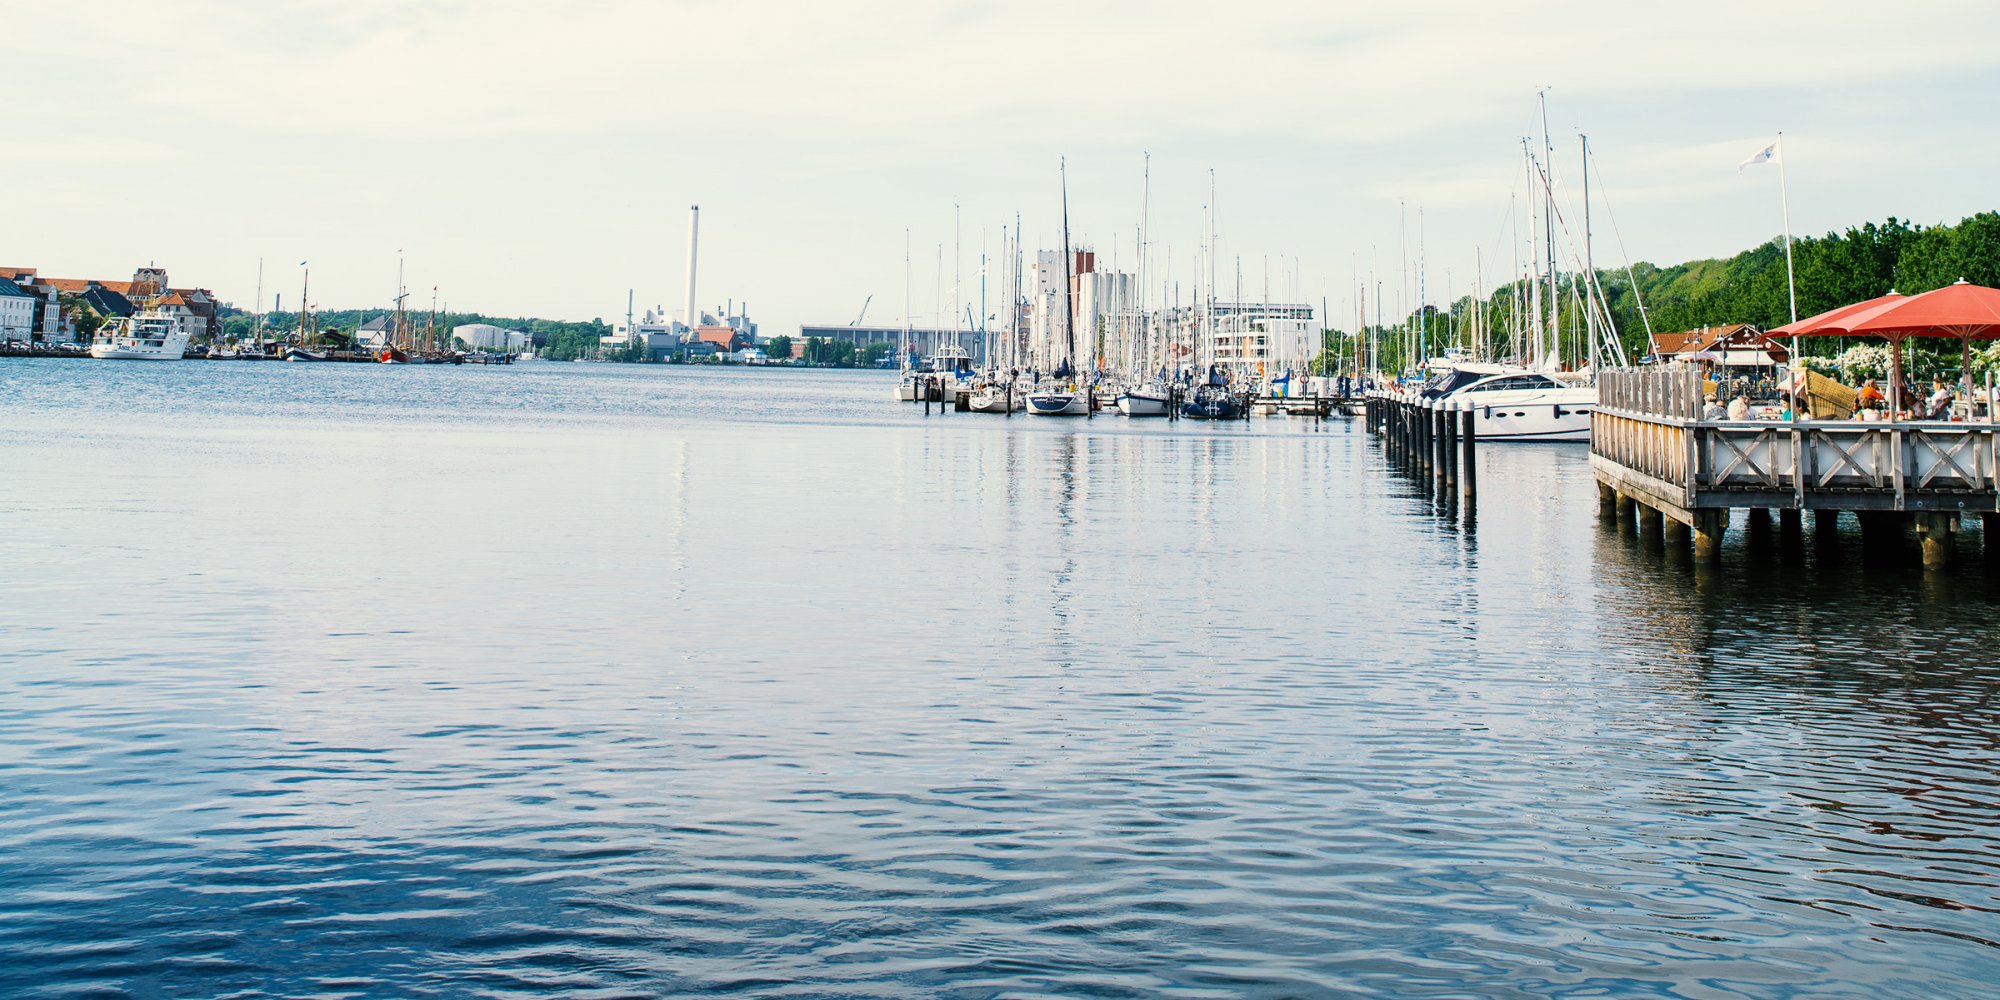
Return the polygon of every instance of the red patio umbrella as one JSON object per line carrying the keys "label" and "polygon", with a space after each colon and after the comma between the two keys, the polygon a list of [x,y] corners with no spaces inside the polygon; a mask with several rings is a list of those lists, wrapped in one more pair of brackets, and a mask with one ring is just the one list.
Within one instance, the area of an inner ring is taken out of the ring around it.
{"label": "red patio umbrella", "polygon": [[1849,334],[1883,336],[1892,342],[1892,362],[1897,362],[1898,371],[1893,377],[1900,383],[1900,340],[1911,336],[1960,338],[1962,347],[1962,380],[1966,400],[1971,400],[1970,341],[2000,339],[2000,289],[1970,284],[1962,278],[1956,283],[1852,316],[1844,325]]}
{"label": "red patio umbrella", "polygon": [[1840,307],[1769,330],[1767,336],[1803,336],[1845,332],[1847,321],[1871,310],[1902,301],[1905,297],[1892,290],[1886,295]]}
{"label": "red patio umbrella", "polygon": [[[1892,289],[1888,294],[1834,309],[1772,329],[1766,336],[1790,336],[1792,340],[1792,363],[1797,366],[1800,355],[1797,340],[1799,336],[1841,336],[1848,332],[1847,324],[1872,315],[1878,311],[1901,302],[1906,298]],[[1896,377],[1899,353],[1892,354],[1891,412],[1893,415]],[[1794,380],[1795,387],[1806,385],[1803,375]]]}

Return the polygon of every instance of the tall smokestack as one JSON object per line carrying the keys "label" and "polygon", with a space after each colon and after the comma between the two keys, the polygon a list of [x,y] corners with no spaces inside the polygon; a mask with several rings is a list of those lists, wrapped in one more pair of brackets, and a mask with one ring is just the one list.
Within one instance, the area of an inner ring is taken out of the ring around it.
{"label": "tall smokestack", "polygon": [[696,286],[699,210],[698,205],[690,205],[690,218],[686,306],[686,321],[690,330],[700,326],[700,321],[696,309]]}

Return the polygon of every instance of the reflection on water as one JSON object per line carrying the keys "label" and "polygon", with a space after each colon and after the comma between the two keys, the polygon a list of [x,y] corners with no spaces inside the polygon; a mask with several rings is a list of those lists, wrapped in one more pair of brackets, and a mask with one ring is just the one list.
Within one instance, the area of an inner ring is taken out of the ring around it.
{"label": "reflection on water", "polygon": [[1853,556],[1787,568],[1735,532],[1719,573],[1675,564],[1597,526],[1590,473],[1573,447],[1485,448],[1477,520],[1390,468],[1355,422],[1176,423],[932,415],[887,401],[892,382],[874,374],[668,371],[573,364],[420,375],[295,366],[0,363],[0,770],[0,993],[166,995],[653,995],[706,992],[815,996],[1752,995],[1977,996],[2000,970],[1993,585],[1971,568],[1943,577],[1863,570]]}

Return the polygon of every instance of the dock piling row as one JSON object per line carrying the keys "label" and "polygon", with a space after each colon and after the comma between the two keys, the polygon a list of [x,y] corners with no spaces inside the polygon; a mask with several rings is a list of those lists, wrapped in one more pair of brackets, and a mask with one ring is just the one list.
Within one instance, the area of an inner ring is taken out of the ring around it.
{"label": "dock piling row", "polygon": [[1393,462],[1417,475],[1439,496],[1454,497],[1467,505],[1476,499],[1476,435],[1473,412],[1449,400],[1413,399],[1376,390],[1364,396],[1363,413],[1365,427],[1383,442],[1385,452]]}

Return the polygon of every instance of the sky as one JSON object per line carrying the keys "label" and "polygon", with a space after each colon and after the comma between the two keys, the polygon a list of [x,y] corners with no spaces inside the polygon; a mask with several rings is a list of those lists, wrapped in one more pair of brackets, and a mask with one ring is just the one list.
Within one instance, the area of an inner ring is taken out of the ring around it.
{"label": "sky", "polygon": [[[1434,303],[1506,280],[1528,243],[1523,138],[1543,144],[1538,92],[1545,92],[1558,200],[1574,232],[1582,209],[1579,132],[1591,137],[1593,258],[1600,267],[1734,254],[1783,231],[1777,167],[1737,165],[1782,133],[1792,232],[1813,235],[1892,215],[1930,225],[2000,207],[1992,179],[2000,142],[2000,6],[1989,2],[1572,3],[1125,2],[545,0],[77,0],[60,8],[1,0],[0,83],[12,128],[0,159],[0,262],[59,277],[123,278],[149,261],[246,309],[279,295],[295,306],[307,260],[316,307],[389,307],[402,257],[413,303],[500,315],[622,320],[628,297],[682,314],[689,204],[701,204],[700,307],[743,301],[768,337],[814,323],[904,322],[923,325],[980,299],[980,262],[1017,218],[1028,251],[1061,247],[1064,163],[1071,241],[1131,271],[1144,219],[1149,290],[1193,301],[1213,179],[1220,297],[1269,298],[1324,302],[1335,326],[1352,327],[1357,283],[1379,282],[1390,316],[1422,297]],[[988,271],[987,310],[996,313],[1004,268]]]}

